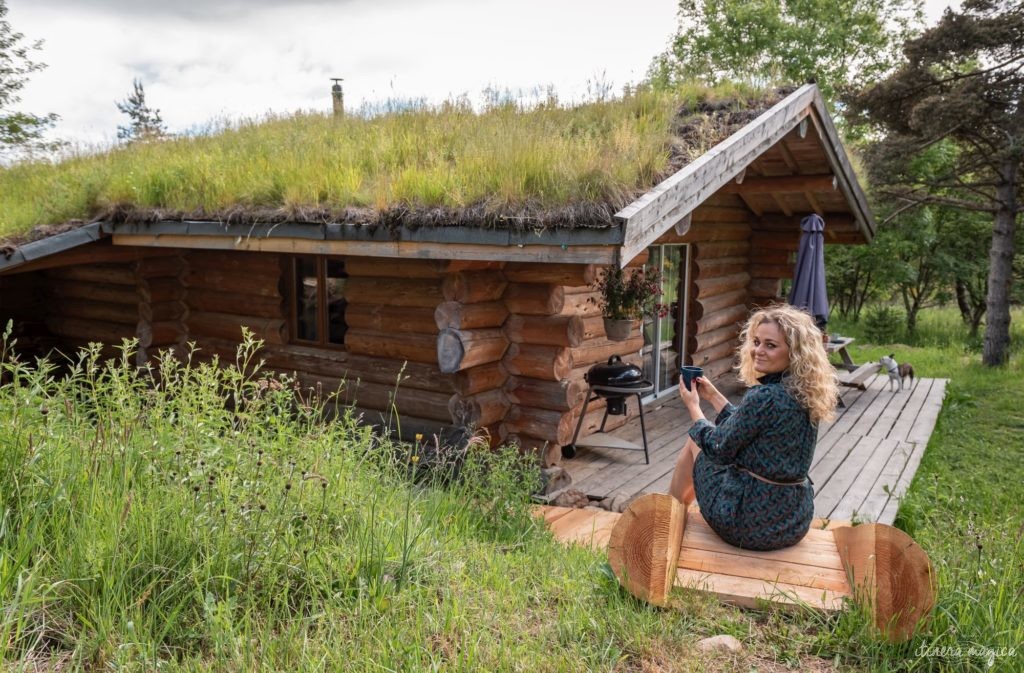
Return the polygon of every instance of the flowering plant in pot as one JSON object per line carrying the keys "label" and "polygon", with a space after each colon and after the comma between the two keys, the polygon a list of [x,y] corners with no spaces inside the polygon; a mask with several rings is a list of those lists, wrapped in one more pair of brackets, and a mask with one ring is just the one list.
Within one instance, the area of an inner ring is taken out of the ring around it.
{"label": "flowering plant in pot", "polygon": [[596,300],[601,310],[604,321],[606,334],[610,340],[618,341],[627,340],[636,322],[645,316],[658,315],[663,316],[667,314],[667,306],[657,301],[661,294],[661,273],[655,269],[647,270],[636,268],[626,271],[614,264],[604,268],[593,286],[601,294]]}

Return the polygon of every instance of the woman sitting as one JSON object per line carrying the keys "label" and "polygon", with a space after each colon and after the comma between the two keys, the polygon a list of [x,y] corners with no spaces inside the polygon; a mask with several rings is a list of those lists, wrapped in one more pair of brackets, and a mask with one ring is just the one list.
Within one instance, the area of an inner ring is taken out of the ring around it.
{"label": "woman sitting", "polygon": [[[679,394],[694,423],[677,462],[669,493],[688,506],[695,496],[706,523],[728,544],[751,550],[774,550],[798,543],[806,533],[814,515],[813,486],[808,476],[816,443],[818,422],[833,418],[838,393],[835,373],[822,346],[822,334],[808,314],[791,306],[781,305],[754,312],[741,334],[739,378],[752,387],[737,407],[731,404],[707,379],[697,377],[691,391],[680,385]],[[700,408],[701,397],[719,412],[715,423],[706,420]]]}

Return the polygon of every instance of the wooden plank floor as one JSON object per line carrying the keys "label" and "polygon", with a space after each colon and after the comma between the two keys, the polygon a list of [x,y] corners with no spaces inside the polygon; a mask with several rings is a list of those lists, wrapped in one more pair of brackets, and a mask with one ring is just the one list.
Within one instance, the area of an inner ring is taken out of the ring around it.
{"label": "wooden plank floor", "polygon": [[[815,486],[815,511],[817,517],[851,521],[874,521],[890,524],[894,521],[900,497],[906,491],[918,466],[942,405],[947,381],[943,379],[919,379],[902,391],[890,392],[887,376],[877,376],[867,381],[866,391],[843,387],[841,395],[846,407],[839,408],[835,421],[819,427],[818,442],[810,474]],[[577,457],[561,462],[573,477],[573,486],[594,499],[601,499],[623,493],[628,495],[667,491],[676,459],[691,424],[678,396],[673,395],[644,407],[651,464],[645,466],[642,452],[607,449],[579,448]],[[636,419],[611,434],[639,444],[641,440],[640,421]],[[705,407],[705,414],[713,419],[713,412]],[[729,396],[736,401],[739,394]]]}

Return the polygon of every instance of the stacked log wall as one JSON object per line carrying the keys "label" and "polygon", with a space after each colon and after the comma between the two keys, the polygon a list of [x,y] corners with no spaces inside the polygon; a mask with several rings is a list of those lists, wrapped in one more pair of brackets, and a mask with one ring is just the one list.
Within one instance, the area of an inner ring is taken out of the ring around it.
{"label": "stacked log wall", "polygon": [[138,286],[134,263],[103,263],[56,267],[41,272],[42,293],[45,298],[45,324],[48,331],[66,350],[73,351],[86,346],[91,342],[103,342],[103,357],[115,357],[123,340],[135,338],[140,318],[140,306],[142,299]]}
{"label": "stacked log wall", "polygon": [[[597,292],[591,288],[599,270],[593,265],[509,263],[504,270],[509,282],[503,300],[510,313],[503,329],[511,342],[502,363],[510,375],[505,387],[511,405],[502,425],[502,435],[525,450],[537,452],[546,465],[556,464],[561,459],[561,447],[570,443],[582,409],[588,387],[583,377],[591,365],[607,360],[611,354],[622,355],[624,360],[638,364],[642,338],[638,331],[627,342],[611,342],[605,336]],[[604,415],[605,403],[603,399],[589,403],[580,436],[596,432]],[[609,416],[606,431],[622,426],[628,419],[624,416]]]}
{"label": "stacked log wall", "polygon": [[784,229],[771,229],[759,228],[753,231],[751,238],[751,279],[749,287],[749,303],[751,307],[759,307],[782,301],[781,292],[782,281],[793,277],[795,256],[799,246],[800,233],[798,224],[794,222],[794,226]]}
{"label": "stacked log wall", "polygon": [[184,253],[179,252],[172,254],[142,258],[133,265],[139,295],[138,320],[136,331],[139,341],[137,361],[140,365],[157,356],[161,350],[179,348],[184,345],[188,336],[187,324],[188,307],[185,301],[185,279],[188,269]]}
{"label": "stacked log wall", "polygon": [[510,314],[501,299],[509,285],[501,268],[489,263],[456,262],[444,279],[441,288],[442,300],[434,310],[434,323],[436,330],[436,356],[439,370],[452,376],[454,391],[448,402],[449,421],[457,426],[470,429],[485,429],[493,446],[503,441],[501,422],[508,412],[511,402],[503,387],[509,375],[502,362],[510,344],[508,335],[502,328]]}
{"label": "stacked log wall", "polygon": [[23,356],[23,360],[30,361],[37,356],[45,356],[54,344],[45,321],[45,295],[42,291],[45,285],[42,272],[35,272],[0,276],[0,332],[4,331],[11,323],[12,333],[10,339],[16,341],[16,351]]}
{"label": "stacked log wall", "polygon": [[750,214],[746,209],[720,204],[700,207],[693,213],[690,228],[682,234],[670,232],[659,239],[658,243],[686,243],[691,245],[691,259],[686,348],[687,362],[703,368],[708,379],[716,379],[731,371],[734,365],[739,333],[748,315],[749,289],[751,278],[751,227],[748,221]]}

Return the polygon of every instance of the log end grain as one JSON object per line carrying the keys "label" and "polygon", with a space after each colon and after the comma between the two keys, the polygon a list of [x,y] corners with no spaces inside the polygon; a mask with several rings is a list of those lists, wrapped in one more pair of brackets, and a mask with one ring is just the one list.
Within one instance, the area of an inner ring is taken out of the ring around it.
{"label": "log end grain", "polygon": [[668,494],[647,494],[632,502],[612,530],[608,551],[610,564],[620,583],[636,597],[656,605],[665,605],[674,582],[687,511],[678,500]]}

